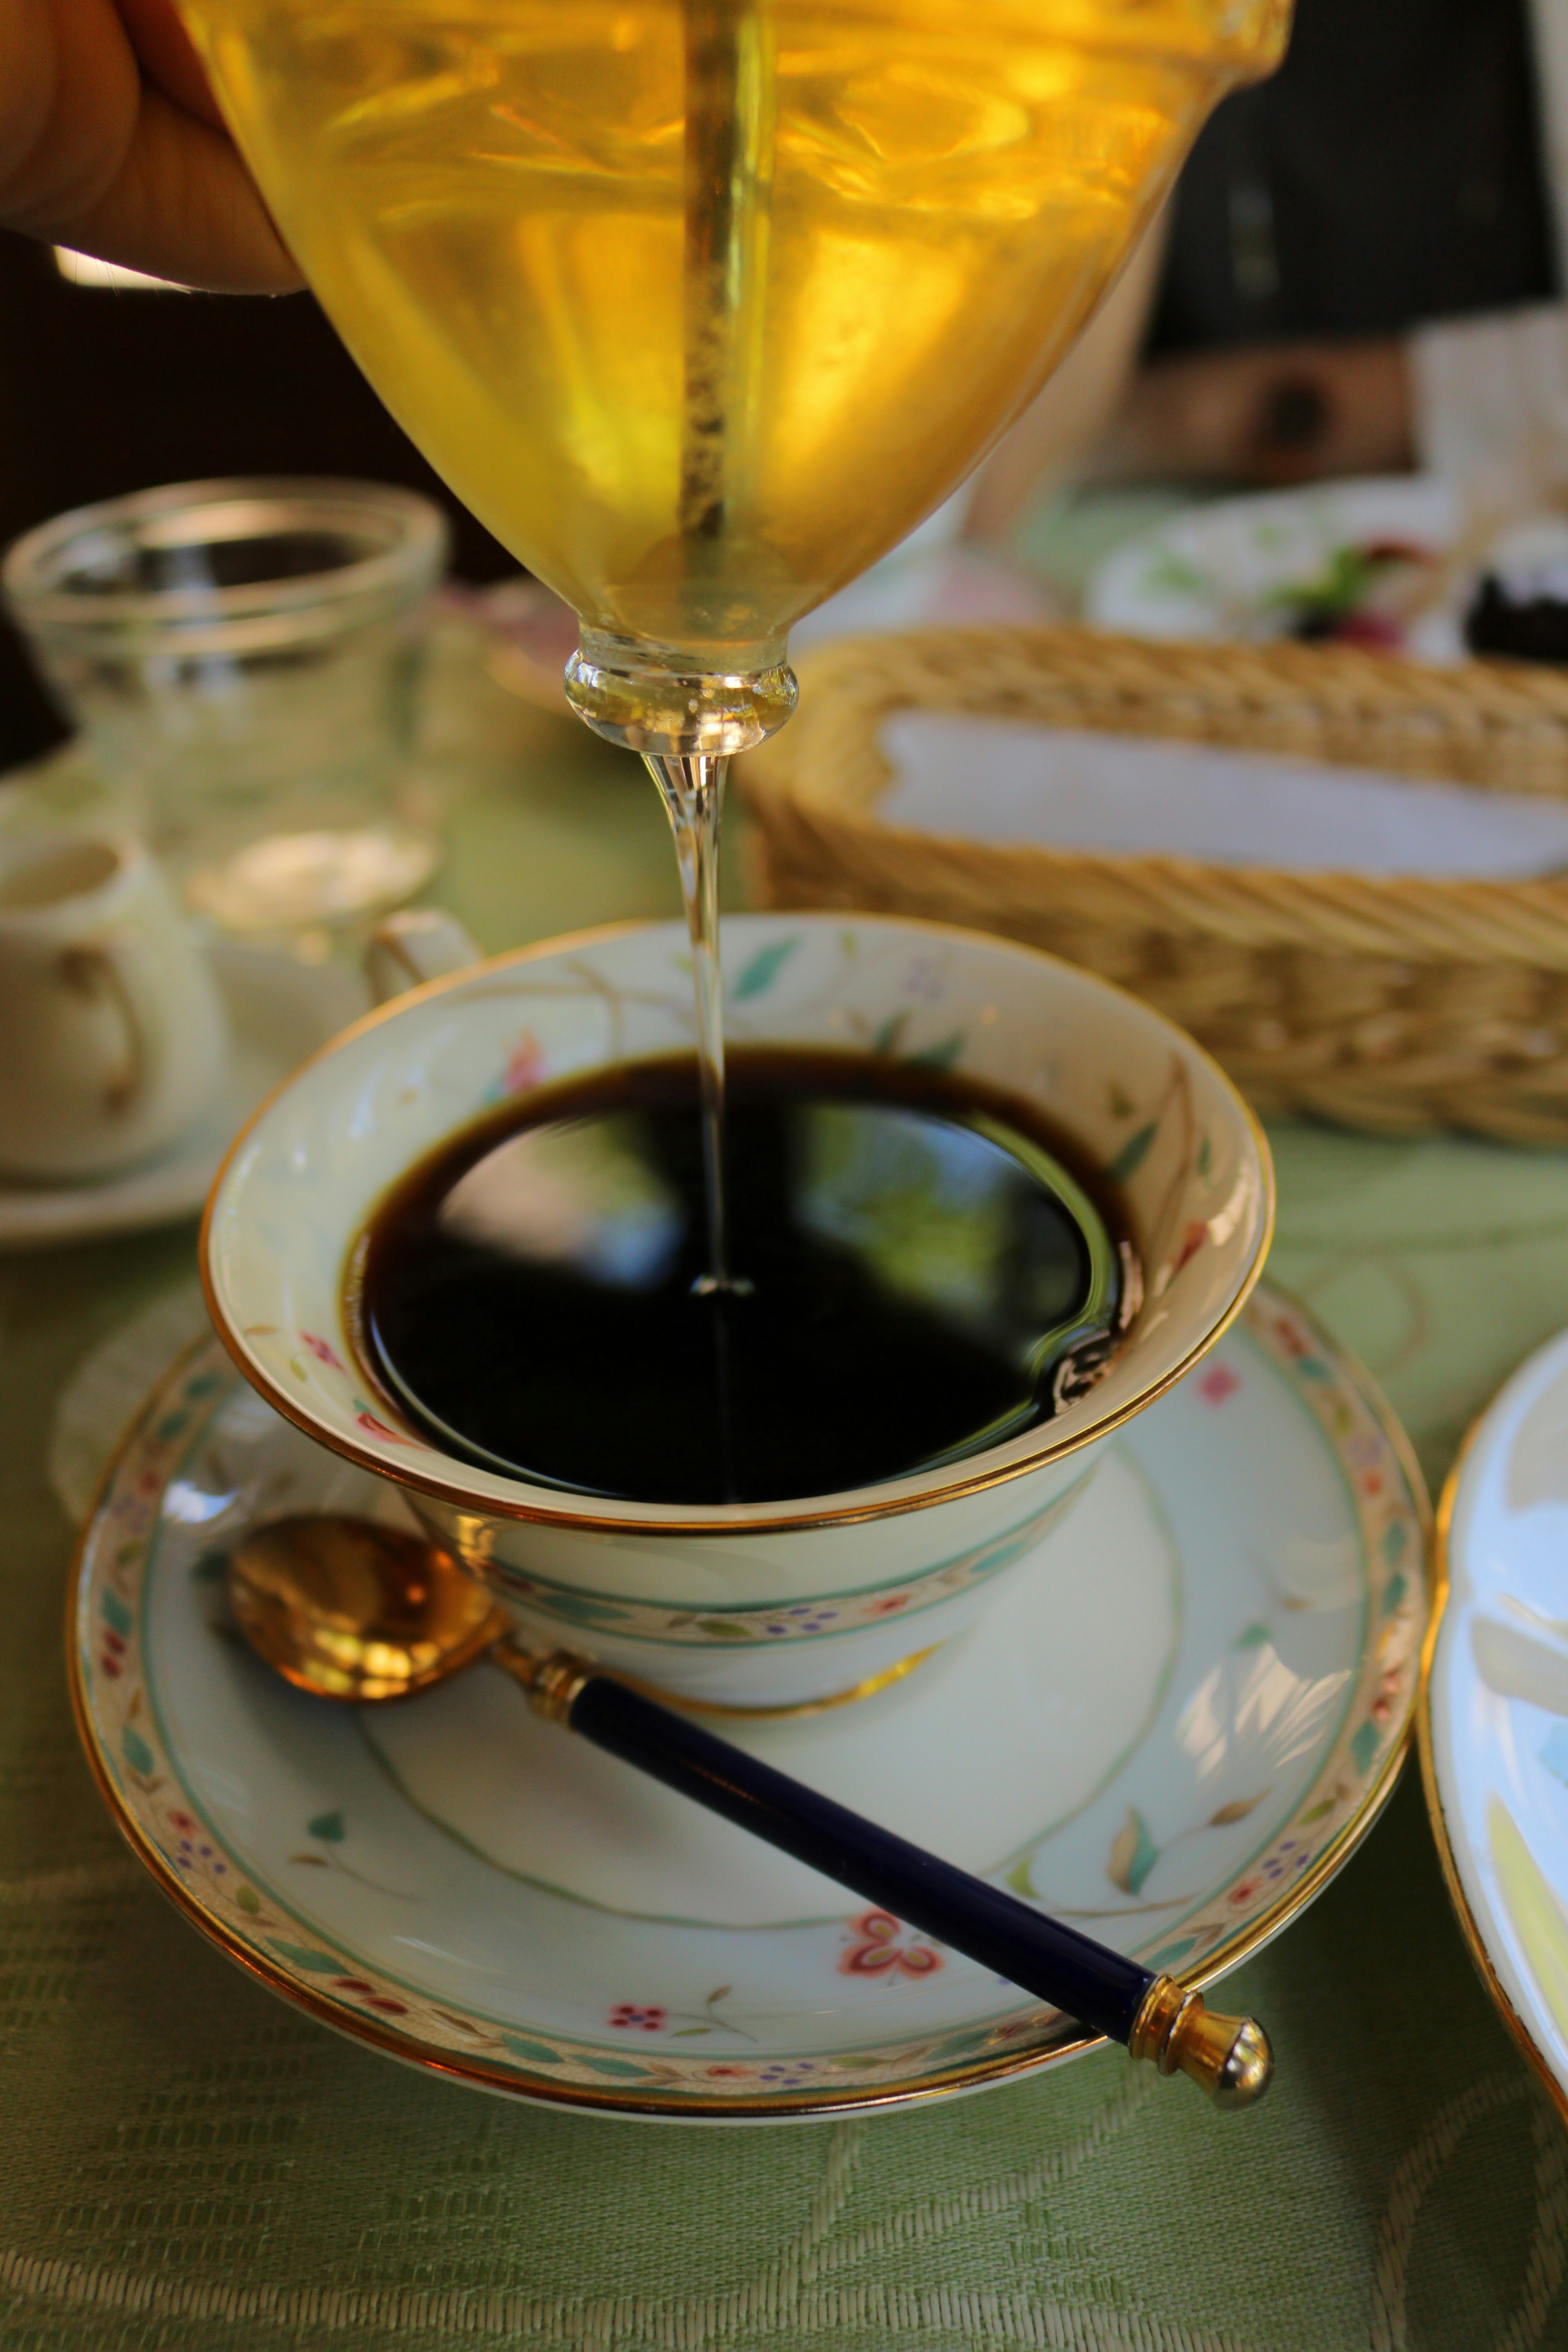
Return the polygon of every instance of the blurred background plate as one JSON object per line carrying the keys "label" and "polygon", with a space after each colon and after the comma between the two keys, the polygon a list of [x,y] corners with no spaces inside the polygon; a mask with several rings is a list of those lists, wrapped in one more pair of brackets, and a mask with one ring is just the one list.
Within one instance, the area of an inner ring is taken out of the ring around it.
{"label": "blurred background plate", "polygon": [[1461,530],[1458,498],[1452,484],[1429,476],[1404,476],[1337,482],[1308,488],[1226,499],[1189,509],[1113,549],[1090,573],[1083,614],[1092,625],[1137,636],[1192,640],[1288,638],[1349,643],[1442,663],[1463,658],[1462,620],[1471,582],[1448,561]]}
{"label": "blurred background plate", "polygon": [[1528,1360],[1475,1425],[1448,1483],[1439,1519],[1439,1569],[1449,1580],[1433,1643],[1419,1720],[1428,1807],[1452,1896],[1481,1976],[1564,2116],[1568,2118],[1568,1643],[1563,1563],[1568,1538],[1568,1333],[1560,1334]]}

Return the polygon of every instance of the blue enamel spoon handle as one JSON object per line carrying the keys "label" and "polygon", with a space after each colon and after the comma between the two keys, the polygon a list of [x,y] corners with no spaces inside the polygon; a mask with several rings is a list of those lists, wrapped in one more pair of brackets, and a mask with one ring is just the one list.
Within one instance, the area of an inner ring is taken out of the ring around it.
{"label": "blue enamel spoon handle", "polygon": [[1254,2021],[1214,2015],[1200,1996],[874,1823],[576,1658],[561,1654],[541,1662],[503,1639],[492,1654],[527,1686],[537,1711],[860,1895],[1169,2073],[1185,2072],[1223,2108],[1250,2105],[1266,2090],[1273,2065],[1267,2037]]}

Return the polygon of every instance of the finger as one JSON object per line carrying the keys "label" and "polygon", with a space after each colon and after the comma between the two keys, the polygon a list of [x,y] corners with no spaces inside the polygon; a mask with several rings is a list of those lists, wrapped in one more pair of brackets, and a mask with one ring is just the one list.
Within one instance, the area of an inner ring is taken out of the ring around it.
{"label": "finger", "polygon": [[113,0],[145,79],[189,114],[219,131],[226,128],[201,60],[171,0]]}
{"label": "finger", "polygon": [[73,220],[57,222],[47,233],[81,250],[190,287],[223,292],[284,292],[297,289],[304,283],[235,149],[225,135],[198,121],[154,90],[144,90],[133,134],[120,172],[95,204]]}
{"label": "finger", "polygon": [[0,221],[35,234],[55,214],[84,209],[98,198],[121,166],[134,128],[140,92],[139,71],[121,24],[105,0],[0,0]]}
{"label": "finger", "polygon": [[40,146],[55,107],[58,66],[50,20],[28,0],[0,0],[0,208],[4,205],[5,193]]}

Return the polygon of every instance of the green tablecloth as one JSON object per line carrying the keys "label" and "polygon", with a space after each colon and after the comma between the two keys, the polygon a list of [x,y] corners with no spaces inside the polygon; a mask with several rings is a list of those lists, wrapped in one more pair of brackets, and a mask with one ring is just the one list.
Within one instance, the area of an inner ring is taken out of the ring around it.
{"label": "green tablecloth", "polygon": [[[75,1748],[60,1656],[69,1533],[43,1472],[55,1396],[81,1356],[193,1262],[192,1229],[1,1262],[0,1267],[0,2295],[3,2352],[347,2344],[424,2347],[469,2340],[581,2347],[837,2347],[931,2352],[1013,2344],[1173,2352],[1568,2346],[1568,2140],[1474,1978],[1445,1899],[1413,1766],[1384,1821],[1332,1889],[1232,1985],[1277,2038],[1279,2082],[1263,2109],[1229,2121],[1110,2051],[1053,2074],[942,2108],[790,2130],[713,2131],[534,2112],[403,2071],[299,2017],[232,1969],[168,1909],[120,1845]],[[1390,1144],[1297,1128],[1277,1134],[1282,1213],[1273,1266],[1382,1377],[1436,1481],[1467,1423],[1510,1366],[1568,1318],[1568,1164],[1460,1143]],[[630,767],[552,720],[517,712],[473,679],[440,701],[454,849],[441,890],[492,947],[611,916],[674,908],[674,881],[655,796]]]}

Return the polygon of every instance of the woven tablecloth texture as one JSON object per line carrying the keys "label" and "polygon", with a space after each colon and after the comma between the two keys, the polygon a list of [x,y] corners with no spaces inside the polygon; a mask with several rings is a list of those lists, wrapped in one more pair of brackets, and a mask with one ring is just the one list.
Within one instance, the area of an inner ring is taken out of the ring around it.
{"label": "woven tablecloth texture", "polygon": [[[533,2111],[402,2070],[292,2012],[210,1950],[152,1889],[103,1814],[76,1747],[64,1685],[62,1627],[71,1532],[47,1475],[57,1398],[83,1357],[192,1268],[192,1228],[0,1262],[0,2349],[11,2352],[209,2352],[209,2347],[523,2346],[941,2352],[1013,2344],[1125,2352],[1493,2352],[1568,2346],[1568,2137],[1483,1994],[1447,1906],[1413,1763],[1388,1814],[1339,1882],[1229,1988],[1275,2034],[1279,2080],[1261,2110],[1228,2120],[1114,2052],[963,2103],[830,2126],[714,2131]],[[1297,1128],[1278,1132],[1281,1228],[1271,1265],[1382,1378],[1436,1482],[1468,1422],[1511,1366],[1568,1318],[1568,1163],[1476,1144],[1380,1142]],[[441,894],[494,947],[613,913],[672,911],[673,886],[652,789],[563,723],[483,702],[485,735],[452,808],[453,854]]]}

